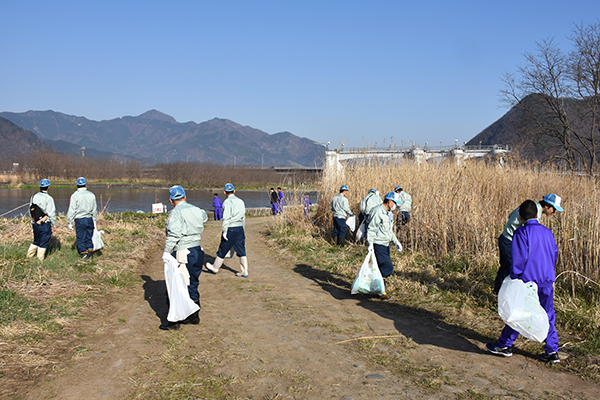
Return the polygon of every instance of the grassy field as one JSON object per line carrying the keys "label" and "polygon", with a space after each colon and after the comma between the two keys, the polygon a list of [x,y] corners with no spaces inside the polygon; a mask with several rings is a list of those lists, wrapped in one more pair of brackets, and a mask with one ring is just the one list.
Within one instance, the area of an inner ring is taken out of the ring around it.
{"label": "grassy field", "polygon": [[98,228],[104,231],[105,253],[95,257],[92,262],[84,262],[79,259],[75,244],[75,234],[66,228],[66,216],[58,216],[58,230],[54,235],[49,247],[46,259],[42,262],[35,258],[24,258],[32,239],[31,224],[28,219],[0,219],[0,339],[3,355],[0,359],[0,379],[8,387],[14,382],[20,382],[37,369],[51,366],[59,355],[60,345],[55,349],[53,343],[68,335],[79,334],[72,331],[85,312],[102,302],[106,295],[123,289],[133,282],[136,265],[147,256],[146,250],[164,242],[164,228],[166,221],[166,214],[153,215],[128,213],[99,215]]}
{"label": "grassy field", "polygon": [[[400,184],[413,198],[412,219],[408,229],[398,234],[406,249],[401,253],[391,252],[395,270],[386,289],[390,302],[397,302],[439,313],[450,323],[476,330],[483,338],[496,339],[503,325],[497,314],[497,299],[492,290],[493,282],[499,265],[497,243],[509,213],[527,199],[539,201],[545,194],[555,193],[563,197],[564,212],[541,221],[554,232],[559,250],[555,298],[561,353],[568,359],[560,365],[586,376],[598,378],[600,346],[600,311],[597,307],[600,291],[600,194],[596,180],[590,177],[572,176],[537,166],[502,167],[478,161],[470,162],[414,165],[369,161],[346,169],[336,178],[323,181],[320,191],[322,205],[310,219],[304,219],[300,211],[287,213],[271,231],[272,237],[311,264],[335,274],[349,281],[353,280],[367,252],[366,246],[351,244],[343,249],[331,245],[332,217],[328,201],[339,192],[340,185],[345,184],[350,187],[349,200],[353,213],[358,214],[360,201],[370,188],[379,189],[382,195]],[[541,352],[541,345],[520,338],[516,345],[534,353]]]}

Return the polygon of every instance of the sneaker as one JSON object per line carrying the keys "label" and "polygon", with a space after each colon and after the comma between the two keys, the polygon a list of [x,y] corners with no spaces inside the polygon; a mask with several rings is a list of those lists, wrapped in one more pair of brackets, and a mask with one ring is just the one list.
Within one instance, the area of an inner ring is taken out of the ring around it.
{"label": "sneaker", "polygon": [[560,359],[558,354],[557,352],[554,352],[550,353],[544,353],[540,355],[540,360],[547,363],[554,364],[560,363]]}
{"label": "sneaker", "polygon": [[218,270],[214,269],[212,264],[211,264],[207,262],[206,265],[207,270],[212,273],[215,274],[217,274]]}
{"label": "sneaker", "polygon": [[501,347],[497,342],[495,343],[490,343],[486,344],[486,346],[487,350],[493,354],[502,356],[507,357],[513,356],[512,355],[512,351],[511,347]]}

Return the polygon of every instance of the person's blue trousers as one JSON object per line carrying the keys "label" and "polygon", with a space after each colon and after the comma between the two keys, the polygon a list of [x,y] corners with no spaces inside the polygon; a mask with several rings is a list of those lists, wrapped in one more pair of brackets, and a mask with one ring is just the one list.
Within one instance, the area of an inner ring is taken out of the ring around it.
{"label": "person's blue trousers", "polygon": [[338,237],[345,238],[347,229],[346,220],[342,218],[333,217],[334,227],[333,235],[334,237]]}
{"label": "person's blue trousers", "polygon": [[232,247],[238,256],[238,257],[242,257],[246,256],[245,245],[245,235],[244,230],[242,226],[232,227],[228,228],[227,235],[227,241],[221,236],[221,241],[216,255],[220,258],[225,258],[225,256],[229,251]]}
{"label": "person's blue trousers", "polygon": [[393,270],[393,264],[391,260],[390,254],[390,250],[389,246],[380,245],[375,243],[373,246],[376,259],[380,270],[383,277],[386,278],[392,274]]}
{"label": "person's blue trousers", "polygon": [[93,250],[93,246],[92,239],[94,228],[94,223],[92,217],[76,219],[75,220],[76,242],[79,253],[84,253],[89,250]]}
{"label": "person's blue trousers", "polygon": [[[188,286],[188,292],[191,299],[192,300],[199,303],[199,294],[198,290],[199,282],[199,278],[202,271],[202,267],[204,259],[204,253],[200,245],[192,248],[188,248],[187,262],[186,267],[189,273],[190,277],[190,283]],[[172,252],[172,256],[176,258],[176,251]]]}
{"label": "person's blue trousers", "polygon": [[41,248],[47,248],[51,237],[52,231],[52,223],[42,223],[40,226],[36,223],[32,223],[34,236],[34,239],[32,244],[37,246]]}

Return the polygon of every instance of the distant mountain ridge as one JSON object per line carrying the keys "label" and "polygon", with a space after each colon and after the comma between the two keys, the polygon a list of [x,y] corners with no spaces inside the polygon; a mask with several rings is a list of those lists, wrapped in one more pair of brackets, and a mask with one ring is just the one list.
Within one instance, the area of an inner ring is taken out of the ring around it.
{"label": "distant mountain ridge", "polygon": [[28,156],[39,151],[52,151],[52,148],[49,146],[31,131],[21,128],[9,120],[4,118],[0,117],[0,157],[9,159],[8,162],[18,162],[19,156]]}
{"label": "distant mountain ridge", "polygon": [[145,160],[151,163],[185,161],[210,162],[221,164],[279,166],[296,165],[313,166],[322,164],[324,153],[324,147],[313,140],[296,136],[289,132],[270,134],[248,126],[243,126],[230,120],[217,118],[200,123],[191,122],[179,123],[173,117],[156,110],[150,110],[138,116],[126,116],[110,120],[96,121],[49,110],[50,111],[29,111],[22,113],[2,112],[0,115],[21,127],[35,133],[49,144],[65,150],[65,141],[77,146],[108,153],[113,153]]}

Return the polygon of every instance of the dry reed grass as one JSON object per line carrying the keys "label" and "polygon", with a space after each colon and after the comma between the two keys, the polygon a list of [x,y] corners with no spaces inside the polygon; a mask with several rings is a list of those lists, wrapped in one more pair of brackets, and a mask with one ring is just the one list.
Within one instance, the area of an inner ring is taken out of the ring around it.
{"label": "dry reed grass", "polygon": [[[554,233],[559,250],[557,272],[574,271],[600,283],[600,193],[597,180],[592,177],[571,175],[551,167],[533,166],[499,167],[497,163],[469,160],[460,164],[450,161],[437,164],[426,163],[418,165],[371,160],[345,169],[341,175],[322,182],[321,199],[330,199],[338,193],[340,185],[345,184],[351,189],[348,197],[352,210],[358,215],[360,201],[371,187],[381,191],[382,196],[400,184],[412,197],[412,205],[409,246],[414,251],[422,252],[433,257],[444,257],[449,254],[464,255],[477,263],[491,263],[497,259],[497,238],[503,230],[509,213],[527,199],[540,201],[545,194],[555,193],[562,197],[565,211],[549,218],[543,217],[541,222],[551,228]],[[319,207],[316,222],[326,230],[331,229],[331,212],[328,207]]]}

